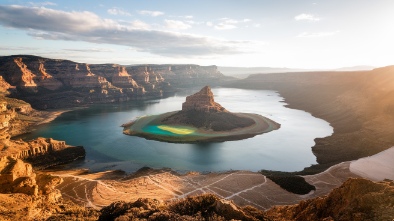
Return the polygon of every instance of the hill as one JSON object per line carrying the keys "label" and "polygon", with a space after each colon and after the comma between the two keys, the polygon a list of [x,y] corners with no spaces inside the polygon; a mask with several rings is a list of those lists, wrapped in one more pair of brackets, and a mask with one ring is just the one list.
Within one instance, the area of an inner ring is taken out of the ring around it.
{"label": "hill", "polygon": [[312,148],[319,164],[307,169],[303,173],[314,173],[325,169],[335,164],[345,161],[352,160],[375,154],[394,145],[394,139],[392,135],[394,128],[393,122],[394,118],[394,66],[389,66],[368,71],[344,72],[311,72],[268,74],[260,74],[252,75],[246,79],[235,82],[230,86],[242,88],[274,90],[278,91],[284,98],[289,107],[306,111],[317,117],[328,121],[334,129],[334,134],[328,137],[315,139],[316,144]]}

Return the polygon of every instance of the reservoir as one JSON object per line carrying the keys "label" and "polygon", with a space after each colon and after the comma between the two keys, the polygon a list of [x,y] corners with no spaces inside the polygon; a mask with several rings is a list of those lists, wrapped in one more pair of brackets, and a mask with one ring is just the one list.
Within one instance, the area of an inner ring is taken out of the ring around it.
{"label": "reservoir", "polygon": [[94,171],[121,169],[127,172],[132,172],[144,166],[155,168],[171,168],[177,171],[202,171],[248,170],[257,171],[262,169],[286,171],[298,171],[317,162],[311,150],[315,138],[330,136],[334,130],[326,121],[314,117],[305,111],[286,108],[282,98],[276,91],[233,89],[235,88],[214,88],[215,101],[231,112],[255,113],[269,118],[282,125],[280,129],[244,140],[215,143],[178,144],[155,141],[123,134],[121,125],[139,116],[159,114],[172,111],[180,110],[186,96],[197,92],[200,88],[194,90],[180,92],[171,97],[160,99],[144,101],[132,101],[127,103],[95,105],[85,109],[80,109],[64,113],[48,124],[42,125],[35,131],[21,138],[26,139],[32,139],[38,137],[51,137],[57,140],[64,140],[67,144],[84,146],[87,153],[85,160],[74,164],[74,166],[88,168]]}

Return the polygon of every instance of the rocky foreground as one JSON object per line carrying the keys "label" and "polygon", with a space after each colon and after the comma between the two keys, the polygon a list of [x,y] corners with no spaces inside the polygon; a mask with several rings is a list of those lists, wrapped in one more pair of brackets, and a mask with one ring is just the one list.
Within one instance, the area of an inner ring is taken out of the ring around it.
{"label": "rocky foreground", "polygon": [[140,199],[132,203],[118,202],[114,203],[109,206],[102,209],[99,220],[189,220],[246,220],[250,221],[265,220],[300,220],[307,221],[330,220],[391,220],[394,216],[394,199],[390,198],[394,193],[394,182],[384,182],[376,183],[362,179],[350,179],[338,188],[334,189],[329,195],[319,198],[303,201],[296,205],[290,206],[280,206],[264,211],[258,210],[251,206],[239,207],[235,206],[232,202],[221,199],[214,195],[209,194],[191,197],[186,198],[169,204],[162,204],[158,201],[146,199]]}

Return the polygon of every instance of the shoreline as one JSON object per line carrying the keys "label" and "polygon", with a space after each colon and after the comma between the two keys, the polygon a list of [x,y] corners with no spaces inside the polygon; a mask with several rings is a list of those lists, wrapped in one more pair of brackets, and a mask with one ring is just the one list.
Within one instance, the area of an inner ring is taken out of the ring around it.
{"label": "shoreline", "polygon": [[36,125],[40,125],[52,122],[54,120],[58,117],[64,113],[73,111],[83,109],[89,108],[85,106],[82,107],[76,107],[64,109],[54,109],[50,110],[42,111],[39,112],[44,112],[43,116],[39,116],[42,118],[44,118],[45,119],[41,121],[36,124]]}
{"label": "shoreline", "polygon": [[[233,113],[234,115],[252,119],[255,123],[249,126],[226,131],[217,131],[205,130],[202,128],[196,128],[196,132],[190,135],[178,136],[155,134],[143,131],[143,128],[147,126],[158,125],[162,123],[162,120],[171,115],[179,111],[175,111],[156,115],[142,117],[137,119],[131,123],[129,122],[122,125],[124,127],[123,132],[125,135],[142,137],[146,139],[166,142],[171,143],[193,143],[216,142],[223,142],[228,141],[241,140],[249,138],[276,130],[280,128],[281,125],[268,118],[257,114],[249,113]],[[190,126],[188,125],[180,125],[170,124],[167,126]]]}
{"label": "shoreline", "polygon": [[[176,200],[203,193],[206,191],[213,193],[224,199],[232,200],[237,205],[242,206],[251,205],[261,209],[265,210],[277,205],[287,205],[296,204],[304,200],[310,199],[328,194],[335,188],[341,186],[344,182],[350,178],[354,178],[367,177],[353,172],[351,167],[354,161],[346,161],[330,167],[322,172],[312,175],[301,176],[308,182],[316,187],[316,190],[306,194],[295,194],[287,191],[276,184],[265,176],[258,172],[254,172],[246,170],[232,170],[217,172],[204,173],[191,171],[181,174],[168,168],[157,169],[144,167],[132,173],[127,173],[117,170],[108,170],[96,172],[92,172],[82,169],[60,170],[62,171],[50,170],[44,172],[59,176],[64,179],[64,183],[60,184],[59,188],[65,197],[78,203],[83,205],[87,202],[99,208],[118,200],[133,201],[142,197],[151,198],[155,198],[159,200],[168,201]],[[386,157],[384,163],[394,166],[394,161]],[[358,160],[357,162],[364,164],[366,157]],[[377,154],[371,157],[378,158],[382,158],[381,154]],[[394,146],[389,150],[394,154]],[[90,195],[82,194],[86,191],[90,192]],[[380,166],[382,173],[385,168]],[[390,172],[387,168],[384,173]],[[241,179],[243,182],[236,182]]]}

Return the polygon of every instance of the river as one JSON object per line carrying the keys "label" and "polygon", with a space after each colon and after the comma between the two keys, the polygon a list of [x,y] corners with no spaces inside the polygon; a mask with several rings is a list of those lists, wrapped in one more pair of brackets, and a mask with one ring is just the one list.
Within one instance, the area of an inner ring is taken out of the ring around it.
{"label": "river", "polygon": [[190,170],[203,172],[210,171],[241,170],[257,171],[262,169],[286,171],[298,171],[317,162],[311,150],[315,138],[330,136],[334,130],[326,121],[314,117],[305,111],[287,108],[282,98],[277,92],[261,90],[250,90],[227,88],[214,88],[215,100],[228,110],[234,112],[258,113],[281,124],[281,129],[243,140],[218,143],[192,144],[175,144],[148,140],[138,137],[123,135],[121,125],[138,116],[162,113],[181,109],[186,96],[199,90],[178,93],[174,96],[162,99],[115,104],[94,105],[89,108],[64,113],[50,123],[41,126],[34,132],[23,137],[25,139],[32,139],[39,136],[63,140],[72,145],[81,145],[85,147],[87,155],[84,161],[75,163],[75,166],[89,168],[93,171],[99,171],[111,169],[121,169],[127,172],[132,172],[144,166],[156,168],[168,167],[181,172]]}

